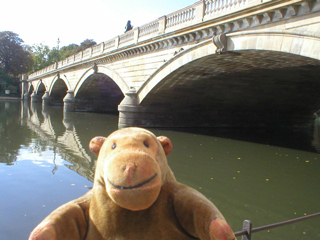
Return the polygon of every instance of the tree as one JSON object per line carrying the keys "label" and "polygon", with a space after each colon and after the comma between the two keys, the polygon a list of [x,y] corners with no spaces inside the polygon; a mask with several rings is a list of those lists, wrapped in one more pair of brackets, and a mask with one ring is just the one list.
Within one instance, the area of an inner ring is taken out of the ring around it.
{"label": "tree", "polygon": [[50,63],[47,65],[50,65],[54,63],[59,61],[60,59],[60,54],[58,49],[54,47],[55,48],[52,48],[48,55],[48,59],[46,60]]}
{"label": "tree", "polygon": [[33,70],[36,71],[46,67],[51,64],[48,60],[49,60],[49,55],[51,51],[49,47],[40,43],[41,44],[36,44],[32,46],[31,51],[32,49],[34,63],[33,66]]}
{"label": "tree", "polygon": [[47,46],[42,44],[36,44],[34,45],[30,48],[32,53],[34,65],[33,66],[33,71],[37,71],[46,67],[54,63],[64,59],[88,48],[96,45],[95,41],[91,39],[86,39],[86,40],[82,42],[80,46],[76,44],[71,44],[67,46],[65,46],[58,50],[58,49],[54,47],[50,50],[51,49]]}
{"label": "tree", "polygon": [[84,40],[80,45],[80,49],[79,47],[78,53],[80,51],[82,51],[88,48],[96,45],[97,43],[92,39],[88,39]]}
{"label": "tree", "polygon": [[11,77],[2,69],[0,69],[0,95],[2,92],[2,94],[4,93],[7,88],[8,90],[7,86],[13,85],[13,81]]}
{"label": "tree", "polygon": [[7,74],[13,77],[17,77],[21,74],[26,73],[31,69],[32,65],[32,59],[31,55],[23,45],[22,47],[23,40],[19,38],[18,34],[9,31],[0,32],[0,68]]}
{"label": "tree", "polygon": [[62,47],[59,51],[60,60],[64,59],[70,56],[75,54],[80,51],[79,48],[80,47],[76,44],[70,44],[70,45]]}
{"label": "tree", "polygon": [[28,51],[27,47],[22,45],[23,41],[24,40],[20,39],[18,34],[8,31],[0,32],[0,81],[3,88],[9,89],[16,93],[19,85],[19,75],[29,72],[32,69],[33,61],[30,51]]}

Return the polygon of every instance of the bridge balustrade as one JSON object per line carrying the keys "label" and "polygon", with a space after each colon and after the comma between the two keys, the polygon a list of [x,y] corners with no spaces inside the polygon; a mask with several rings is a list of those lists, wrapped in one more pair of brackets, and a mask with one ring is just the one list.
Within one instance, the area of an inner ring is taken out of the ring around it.
{"label": "bridge balustrade", "polygon": [[75,53],[74,61],[76,62],[81,61],[82,57],[82,54],[84,53],[80,52],[76,54]]}
{"label": "bridge balustrade", "polygon": [[167,21],[166,28],[168,28],[188,22],[192,21],[195,17],[195,9],[196,9],[193,5],[192,7],[188,7],[184,9],[178,11],[168,15],[167,17]]}
{"label": "bridge balustrade", "polygon": [[212,15],[226,11],[232,10],[234,8],[240,7],[245,4],[248,3],[248,0],[206,0],[205,3],[205,15]]}
{"label": "bridge balustrade", "polygon": [[93,49],[89,48],[83,51],[83,53],[82,58],[85,59],[90,57],[91,56],[91,52],[92,50]]}
{"label": "bridge balustrade", "polygon": [[93,46],[92,49],[92,55],[95,55],[93,56],[100,54],[103,50],[103,45],[99,44],[100,45]]}
{"label": "bridge balustrade", "polygon": [[104,48],[103,49],[104,51],[110,49],[110,48],[114,48],[115,46],[115,39],[110,39],[112,40],[109,40],[105,42],[104,43]]}
{"label": "bridge balustrade", "polygon": [[134,38],[134,31],[133,30],[129,31],[129,32],[122,35],[120,35],[119,40],[119,44],[121,44],[125,43],[129,41],[132,41]]}
{"label": "bridge balustrade", "polygon": [[142,37],[159,31],[159,22],[160,21],[156,20],[152,22],[142,26],[142,27],[139,28],[139,37]]}

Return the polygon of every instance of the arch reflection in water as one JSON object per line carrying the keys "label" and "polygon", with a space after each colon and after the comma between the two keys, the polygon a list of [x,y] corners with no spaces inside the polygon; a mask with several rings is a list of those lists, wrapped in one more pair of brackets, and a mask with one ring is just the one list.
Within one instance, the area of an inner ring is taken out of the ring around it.
{"label": "arch reflection in water", "polygon": [[[47,106],[41,106],[41,103],[33,102],[29,105],[29,103],[23,102],[21,108],[21,125],[26,126],[39,136],[43,143],[53,148],[54,154],[59,154],[65,160],[72,164],[66,166],[93,182],[95,162],[95,156],[90,151],[88,147],[89,141],[96,135],[91,135],[94,131],[98,135],[107,135],[117,129],[117,117],[110,116],[112,122],[106,122],[106,118],[100,119],[97,114],[96,122],[86,121],[87,114],[76,112],[63,112],[61,107]],[[102,124],[106,124],[106,132],[102,133],[99,128]],[[55,156],[54,161],[55,166],[52,172],[56,172]],[[99,124],[99,121],[104,121],[103,123]],[[90,133],[86,131],[90,128]]]}

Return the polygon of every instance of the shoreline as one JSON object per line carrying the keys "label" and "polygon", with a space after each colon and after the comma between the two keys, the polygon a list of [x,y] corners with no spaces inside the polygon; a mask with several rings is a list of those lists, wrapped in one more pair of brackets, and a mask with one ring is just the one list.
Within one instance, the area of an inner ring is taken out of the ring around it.
{"label": "shoreline", "polygon": [[10,97],[0,96],[0,100],[21,100],[21,98],[19,97]]}

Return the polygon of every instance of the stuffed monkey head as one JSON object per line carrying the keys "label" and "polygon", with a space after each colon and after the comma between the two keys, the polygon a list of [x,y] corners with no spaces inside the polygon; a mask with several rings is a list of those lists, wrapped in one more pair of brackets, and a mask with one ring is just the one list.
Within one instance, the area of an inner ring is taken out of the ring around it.
{"label": "stuffed monkey head", "polygon": [[92,139],[89,145],[91,151],[98,156],[98,161],[95,176],[95,184],[102,185],[113,202],[123,208],[134,211],[144,210],[150,207],[157,199],[163,183],[170,178],[174,178],[172,173],[167,163],[166,155],[168,155],[172,148],[172,144],[169,138],[165,137],[157,137],[149,131],[139,128],[126,128],[113,132],[108,138],[102,137],[96,137]]}

